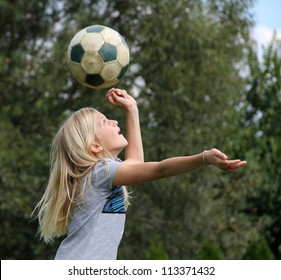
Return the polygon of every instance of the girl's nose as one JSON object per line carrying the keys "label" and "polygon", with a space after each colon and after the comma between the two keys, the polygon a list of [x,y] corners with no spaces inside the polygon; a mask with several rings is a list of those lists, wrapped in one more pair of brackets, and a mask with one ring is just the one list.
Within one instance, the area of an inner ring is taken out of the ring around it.
{"label": "girl's nose", "polygon": [[115,126],[118,126],[118,121],[114,120],[112,120],[112,124]]}

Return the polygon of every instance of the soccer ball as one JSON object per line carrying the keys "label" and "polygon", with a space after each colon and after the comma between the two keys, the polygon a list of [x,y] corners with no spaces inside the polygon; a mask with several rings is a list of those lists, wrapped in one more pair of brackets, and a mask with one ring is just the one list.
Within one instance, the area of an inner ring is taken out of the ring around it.
{"label": "soccer ball", "polygon": [[130,59],[128,46],[123,37],[116,31],[108,27],[101,25],[92,25],[80,30],[73,38],[68,46],[67,55],[67,62],[71,72],[79,83],[87,87],[98,89],[108,88],[118,83],[127,71]]}

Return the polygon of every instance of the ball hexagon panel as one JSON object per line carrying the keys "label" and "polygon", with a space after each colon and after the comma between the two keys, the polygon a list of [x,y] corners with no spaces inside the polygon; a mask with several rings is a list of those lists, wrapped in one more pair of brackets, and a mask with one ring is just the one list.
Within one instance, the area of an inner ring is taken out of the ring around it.
{"label": "ball hexagon panel", "polygon": [[76,34],[71,41],[69,45],[71,48],[74,45],[79,44],[85,35],[87,34],[86,29],[83,29],[81,30],[77,33]]}
{"label": "ball hexagon panel", "polygon": [[86,73],[90,74],[94,74],[99,73],[102,69],[104,65],[104,62],[100,56],[97,52],[86,52],[83,56],[83,57],[80,63],[81,63],[81,65],[84,69]]}
{"label": "ball hexagon panel", "polygon": [[117,46],[117,61],[122,65],[120,66],[125,67],[127,64],[128,66],[129,58],[129,51],[127,47],[128,46],[125,46],[122,42],[121,44]]}
{"label": "ball hexagon panel", "polygon": [[97,51],[102,47],[105,42],[103,39],[103,38],[100,33],[90,33],[83,37],[83,38],[80,43],[85,51],[85,52],[89,51],[92,52]]}
{"label": "ball hexagon panel", "polygon": [[108,88],[113,86],[117,84],[119,81],[118,79],[114,79],[114,80],[107,82],[106,82],[103,84],[102,84],[100,88]]}
{"label": "ball hexagon panel", "polygon": [[69,61],[69,67],[71,71],[75,77],[78,81],[84,81],[86,77],[86,73],[84,69],[83,68],[80,63],[76,63],[71,61],[70,63]]}
{"label": "ball hexagon panel", "polygon": [[122,69],[122,66],[120,64],[115,61],[110,61],[112,62],[107,62],[104,66],[100,73],[100,74],[103,78],[106,81],[110,81],[116,79],[119,75]]}
{"label": "ball hexagon panel", "polygon": [[128,65],[124,66],[126,67],[123,67],[118,77],[116,78],[119,80],[123,77],[126,72],[128,68]]}
{"label": "ball hexagon panel", "polygon": [[129,52],[129,48],[124,38],[120,35],[122,42],[127,48]]}
{"label": "ball hexagon panel", "polygon": [[117,32],[111,29],[107,28],[106,28],[100,32],[105,42],[109,43],[115,46],[116,46],[122,42],[122,40],[121,35]]}

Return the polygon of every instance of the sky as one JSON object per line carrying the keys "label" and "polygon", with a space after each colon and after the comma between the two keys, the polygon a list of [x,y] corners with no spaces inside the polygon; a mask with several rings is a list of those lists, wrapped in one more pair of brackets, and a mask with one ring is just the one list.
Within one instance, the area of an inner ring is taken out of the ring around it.
{"label": "sky", "polygon": [[267,46],[270,41],[271,41],[274,30],[277,32],[277,37],[281,39],[281,0],[257,0],[252,11],[254,16],[255,26],[252,33],[253,38],[257,41],[258,45],[258,52],[260,58],[262,54],[262,46]]}

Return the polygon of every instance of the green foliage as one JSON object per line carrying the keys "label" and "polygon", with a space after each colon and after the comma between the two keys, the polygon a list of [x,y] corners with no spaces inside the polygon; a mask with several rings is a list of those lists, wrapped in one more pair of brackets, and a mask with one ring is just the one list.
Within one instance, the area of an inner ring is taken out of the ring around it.
{"label": "green foliage", "polygon": [[241,136],[249,140],[244,143],[244,148],[251,159],[253,168],[246,174],[247,180],[251,186],[247,195],[247,203],[245,207],[245,211],[252,219],[260,222],[264,226],[263,235],[268,242],[276,258],[280,259],[281,255],[280,247],[281,241],[280,234],[281,218],[281,187],[280,180],[281,172],[280,155],[281,147],[280,142],[281,136],[280,122],[281,120],[280,113],[281,71],[281,41],[273,38],[272,42],[264,52],[263,60],[259,62],[254,51],[249,51],[249,66],[250,74],[248,78],[248,86],[245,95],[245,101],[242,110],[243,118],[241,119],[243,131]]}
{"label": "green foliage", "polygon": [[274,258],[273,254],[266,240],[266,239],[263,238],[259,240],[257,238],[253,238],[249,243],[245,253],[242,257],[243,260],[273,260]]}
{"label": "green foliage", "polygon": [[145,260],[168,260],[169,258],[165,249],[161,243],[159,242],[154,242],[152,241],[150,245],[145,254]]}
{"label": "green foliage", "polygon": [[[36,235],[37,221],[31,222],[30,215],[43,190],[48,175],[49,149],[52,138],[62,120],[71,112],[85,106],[93,106],[111,118],[117,118],[121,127],[125,130],[125,118],[123,113],[112,109],[105,101],[105,90],[95,92],[80,85],[74,80],[66,65],[65,52],[69,42],[78,30],[92,24],[104,24],[116,29],[125,37],[131,52],[131,66],[118,87],[125,88],[136,97],[139,105],[146,160],[159,160],[171,156],[192,154],[217,146],[232,157],[247,158],[249,166],[235,174],[223,174],[214,169],[204,169],[185,175],[145,184],[133,189],[133,205],[129,208],[126,228],[119,252],[122,259],[166,258],[175,259],[193,259],[200,250],[211,248],[201,242],[207,238],[219,247],[225,259],[241,259],[252,236],[256,234],[264,235],[275,256],[280,256],[280,191],[280,185],[277,179],[280,174],[280,113],[280,59],[276,47],[268,48],[263,66],[255,60],[255,53],[251,51],[249,37],[252,20],[249,12],[252,0],[234,1],[214,0],[210,1],[168,0],[73,1],[33,0],[28,1],[0,1],[0,27],[1,31],[0,74],[0,214],[1,218],[0,241],[2,259],[53,259],[59,241],[47,246]],[[241,78],[239,66],[248,63],[250,68],[248,79]],[[245,61],[246,49],[249,53],[250,61]]]}
{"label": "green foliage", "polygon": [[215,246],[212,242],[208,240],[204,240],[200,249],[195,256],[196,257],[193,259],[199,260],[222,260],[224,259],[223,254],[220,249]]}

